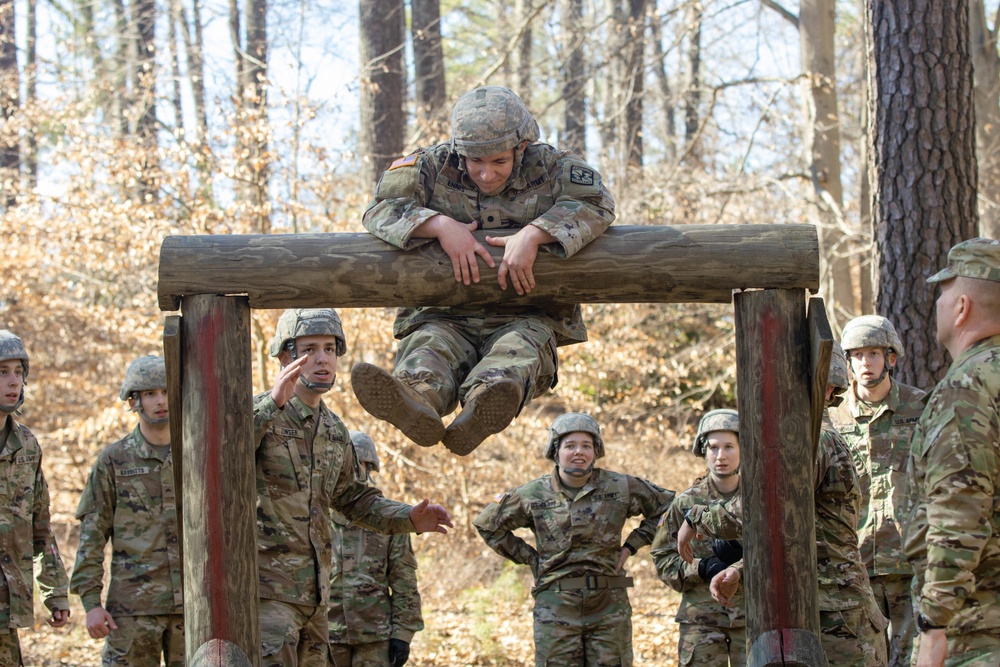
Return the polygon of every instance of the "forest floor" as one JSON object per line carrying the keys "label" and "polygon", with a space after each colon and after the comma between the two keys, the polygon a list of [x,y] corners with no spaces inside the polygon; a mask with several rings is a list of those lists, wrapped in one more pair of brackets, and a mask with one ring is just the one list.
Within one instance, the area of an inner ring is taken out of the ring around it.
{"label": "forest floor", "polygon": [[[409,664],[415,667],[508,666],[533,664],[531,578],[528,568],[506,564],[480,540],[471,521],[496,494],[551,470],[540,454],[552,419],[566,410],[590,411],[603,426],[608,453],[597,465],[643,477],[679,492],[704,473],[704,461],[689,453],[694,426],[702,410],[732,405],[735,388],[731,311],[725,306],[628,307],[590,311],[591,342],[561,349],[560,385],[549,395],[530,404],[505,432],[492,437],[469,457],[455,458],[441,446],[425,449],[413,445],[387,425],[372,421],[358,406],[349,385],[349,368],[339,367],[340,379],[326,402],[352,428],[367,430],[379,446],[383,469],[376,480],[387,496],[414,503],[425,496],[449,508],[456,526],[448,536],[433,534],[414,537],[426,629],[415,636]],[[78,524],[73,515],[99,443],[83,441],[96,438],[111,443],[108,428],[82,423],[76,427],[35,431],[43,447],[45,473],[51,489],[53,528],[67,567],[72,568],[78,539]],[[659,581],[646,548],[625,566],[636,583],[630,594],[633,611],[633,646],[636,666],[677,664],[677,626],[673,620],[680,596]],[[79,598],[71,596],[71,622],[67,628],[49,629],[36,593],[36,628],[19,631],[26,666],[69,665],[87,667],[100,665],[101,641],[89,639]],[[391,367],[391,341],[367,341],[363,333],[349,343],[356,353],[346,363],[363,359]],[[131,416],[124,414],[96,420],[125,432]],[[632,518],[625,534],[638,523]],[[23,420],[31,427],[31,413]]]}

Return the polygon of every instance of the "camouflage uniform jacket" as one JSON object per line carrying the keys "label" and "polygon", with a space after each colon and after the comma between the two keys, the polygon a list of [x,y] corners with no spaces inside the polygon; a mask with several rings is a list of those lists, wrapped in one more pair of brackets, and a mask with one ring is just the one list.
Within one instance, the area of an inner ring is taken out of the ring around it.
{"label": "camouflage uniform jacket", "polygon": [[[579,157],[543,143],[527,145],[521,162],[502,191],[493,197],[482,193],[466,173],[464,159],[452,152],[448,143],[420,150],[396,162],[382,176],[363,219],[364,226],[370,233],[397,247],[408,250],[433,240],[413,238],[414,229],[434,215],[444,214],[464,223],[479,222],[478,230],[519,229],[532,224],[554,236],[558,242],[543,247],[560,258],[569,258],[605,231],[614,221],[614,199],[604,187],[599,173]],[[395,336],[401,339],[424,323],[440,317],[531,316],[545,320],[555,331],[559,345],[585,341],[587,336],[579,305],[550,309],[495,306],[488,311],[481,309],[432,307],[399,309],[394,327]]]}
{"label": "camouflage uniform jacket", "polygon": [[916,573],[914,588],[914,607],[933,625],[948,626],[950,634],[988,631],[997,632],[1000,627],[1000,439],[1000,334],[980,341],[959,355],[929,398],[928,405],[914,433],[908,476],[913,503],[904,530],[904,549]]}
{"label": "camouflage uniform jacket", "polygon": [[[818,607],[822,611],[838,611],[864,606],[868,614],[876,621],[881,621],[865,567],[861,561],[856,528],[861,506],[861,498],[857,474],[846,444],[825,414],[815,465],[815,522],[819,593]],[[728,501],[694,508],[687,515],[702,534],[723,539],[739,539],[742,533],[742,506],[740,495]]]}
{"label": "camouflage uniform jacket", "polygon": [[350,523],[338,512],[334,512],[332,529],[334,562],[332,572],[329,617],[330,642],[354,645],[396,639],[411,643],[414,633],[423,629],[421,602],[416,575],[417,565],[409,535],[381,535]]}
{"label": "camouflage uniform jacket", "polygon": [[706,475],[689,488],[677,495],[667,511],[661,517],[651,549],[652,556],[661,580],[682,595],[681,600],[675,619],[679,623],[697,624],[718,627],[745,627],[742,592],[736,595],[731,608],[724,607],[712,598],[708,583],[703,581],[698,573],[698,559],[713,556],[711,540],[693,540],[692,546],[696,560],[691,564],[684,563],[677,550],[677,536],[687,510],[694,506],[738,497],[739,489],[733,494],[725,495],[718,490],[710,475]]}
{"label": "camouflage uniform jacket", "polygon": [[0,453],[0,572],[0,627],[8,628],[29,627],[33,625],[33,559],[38,561],[40,570],[37,580],[43,603],[51,611],[68,609],[66,573],[50,526],[49,491],[41,466],[42,454],[39,444],[29,429],[15,421],[12,416],[4,415],[8,420],[9,435]]}
{"label": "camouflage uniform jacket", "polygon": [[911,575],[912,571],[903,552],[900,530],[906,498],[906,462],[908,458],[910,438],[925,404],[926,392],[890,379],[890,392],[879,405],[868,404],[858,399],[854,382],[847,398],[838,408],[831,410],[831,416],[850,448],[861,484],[862,496],[862,512],[858,530],[862,557],[870,576],[895,575]]}
{"label": "camouflage uniform jacket", "polygon": [[338,417],[321,402],[315,413],[294,394],[280,410],[268,393],[262,393],[254,399],[254,423],[256,448],[256,467],[259,594],[261,598],[313,606],[328,605],[332,560],[332,538],[328,509],[338,509],[356,523],[382,533],[414,532],[414,527],[409,518],[410,505],[384,498],[379,490],[364,483],[359,477],[359,468],[347,429]]}
{"label": "camouflage uniform jacket", "polygon": [[81,521],[80,542],[70,583],[71,592],[79,595],[86,611],[100,606],[103,584],[105,546],[110,538],[112,542],[110,581],[105,607],[112,616],[183,614],[183,604],[172,458],[169,450],[162,456],[148,443],[137,426],[128,436],[106,447],[98,456],[79,502],[76,518]]}
{"label": "camouflage uniform jacket", "polygon": [[[563,490],[557,470],[500,495],[479,514],[474,523],[481,536],[494,551],[513,562],[531,566],[535,579],[534,593],[547,588],[560,579],[590,575],[619,576],[615,569],[622,547],[621,534],[627,518],[641,514],[646,517],[624,542],[634,552],[651,543],[659,515],[666,511],[675,494],[640,478],[595,468],[591,477],[573,499]],[[528,527],[535,534],[537,550],[511,531]]]}

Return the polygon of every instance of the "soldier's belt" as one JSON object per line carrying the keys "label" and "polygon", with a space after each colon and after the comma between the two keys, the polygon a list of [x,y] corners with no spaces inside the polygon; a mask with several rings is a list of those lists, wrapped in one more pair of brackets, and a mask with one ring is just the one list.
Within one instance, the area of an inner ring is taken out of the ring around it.
{"label": "soldier's belt", "polygon": [[624,576],[615,576],[611,577],[598,575],[588,575],[586,576],[559,580],[556,584],[558,590],[562,591],[588,589],[591,590],[597,589],[624,588],[632,587],[634,582],[632,577]]}

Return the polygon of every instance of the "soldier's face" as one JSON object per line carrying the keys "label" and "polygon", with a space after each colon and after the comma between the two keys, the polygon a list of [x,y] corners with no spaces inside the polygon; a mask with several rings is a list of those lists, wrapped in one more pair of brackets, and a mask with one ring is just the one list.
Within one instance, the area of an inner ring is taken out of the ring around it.
{"label": "soldier's face", "polygon": [[0,362],[0,405],[7,407],[16,405],[20,397],[21,391],[24,383],[23,378],[23,366],[21,360],[8,360]]}
{"label": "soldier's face", "polygon": [[[168,408],[167,394],[165,389],[157,389],[153,390],[146,390],[139,392],[138,404],[141,405],[142,410],[140,417],[149,422],[160,424],[165,422],[169,415]],[[137,402],[134,398],[129,400],[131,408],[135,409]]]}
{"label": "soldier's face", "polygon": [[714,431],[707,434],[707,441],[705,458],[709,469],[719,475],[726,475],[734,473],[739,469],[740,457],[738,435],[730,431]]}
{"label": "soldier's face", "polygon": [[477,158],[466,157],[466,168],[471,178],[476,185],[484,194],[491,195],[497,194],[507,182],[513,170],[514,164],[514,149],[489,156]]}
{"label": "soldier's face", "polygon": [[585,432],[573,432],[563,437],[559,447],[558,455],[560,468],[564,470],[579,470],[588,468],[595,461],[595,453],[593,436]]}
{"label": "soldier's face", "polygon": [[309,359],[303,367],[302,374],[309,381],[319,383],[332,383],[335,379],[337,367],[336,336],[318,336],[305,336],[296,338],[296,348],[297,358],[308,355]]}
{"label": "soldier's face", "polygon": [[891,367],[895,357],[894,353],[890,353],[887,359],[885,348],[877,347],[864,347],[851,350],[849,359],[853,376],[863,384],[881,377],[888,362]]}

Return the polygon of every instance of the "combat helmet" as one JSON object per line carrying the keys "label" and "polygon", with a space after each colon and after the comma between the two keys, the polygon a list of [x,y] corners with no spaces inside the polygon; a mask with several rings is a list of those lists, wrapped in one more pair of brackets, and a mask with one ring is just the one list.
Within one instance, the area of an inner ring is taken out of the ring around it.
{"label": "combat helmet", "polygon": [[[23,384],[26,385],[29,372],[29,358],[22,340],[15,334],[9,330],[4,329],[0,331],[0,361],[20,360],[23,368],[22,376]],[[0,410],[6,413],[12,413],[18,410],[24,401],[24,387],[22,386],[18,401],[12,406],[0,406]]]}
{"label": "combat helmet", "polygon": [[169,422],[169,417],[155,418],[144,413],[139,396],[139,392],[162,389],[166,389],[166,372],[164,359],[154,355],[148,355],[136,359],[130,363],[126,370],[124,379],[119,394],[120,400],[136,399],[133,410],[142,416],[151,424],[157,425]]}
{"label": "combat helmet", "polygon": [[463,95],[456,101],[451,117],[451,150],[465,157],[482,158],[513,149],[523,142],[532,143],[538,141],[540,134],[539,126],[522,100],[509,88],[498,86],[485,86],[474,89]]}
{"label": "combat helmet", "polygon": [[885,348],[895,353],[898,359],[904,357],[903,346],[894,326],[887,318],[876,315],[866,315],[852,319],[845,325],[841,338],[842,348],[847,352],[856,349],[867,347]]}
{"label": "combat helmet", "polygon": [[358,462],[363,464],[368,463],[376,473],[380,471],[380,461],[373,441],[371,437],[363,432],[355,430],[349,430],[351,440]]}
{"label": "combat helmet", "polygon": [[731,409],[716,409],[705,413],[699,422],[692,450],[694,454],[700,457],[704,457],[706,453],[708,434],[715,431],[730,431],[739,434],[739,424],[738,411]]}
{"label": "combat helmet", "polygon": [[834,341],[831,356],[830,366],[827,384],[835,388],[834,394],[829,407],[837,407],[843,400],[843,395],[849,386],[848,367],[848,363],[845,355],[843,349],[840,344]]}
{"label": "combat helmet", "polygon": [[597,422],[588,414],[571,412],[561,415],[555,419],[550,428],[550,437],[546,445],[544,453],[545,458],[557,462],[557,453],[560,442],[565,435],[575,432],[585,432],[591,434],[594,439],[595,460],[604,456],[605,450],[604,443],[600,433],[600,428]]}
{"label": "combat helmet", "polygon": [[[332,308],[310,308],[306,309],[288,309],[283,312],[278,321],[275,333],[270,343],[269,350],[270,356],[275,357],[298,337],[318,335],[327,336],[334,336],[336,340],[336,349],[338,357],[346,355],[347,349],[346,341],[341,321],[336,311]],[[289,350],[294,351],[293,345]]]}

